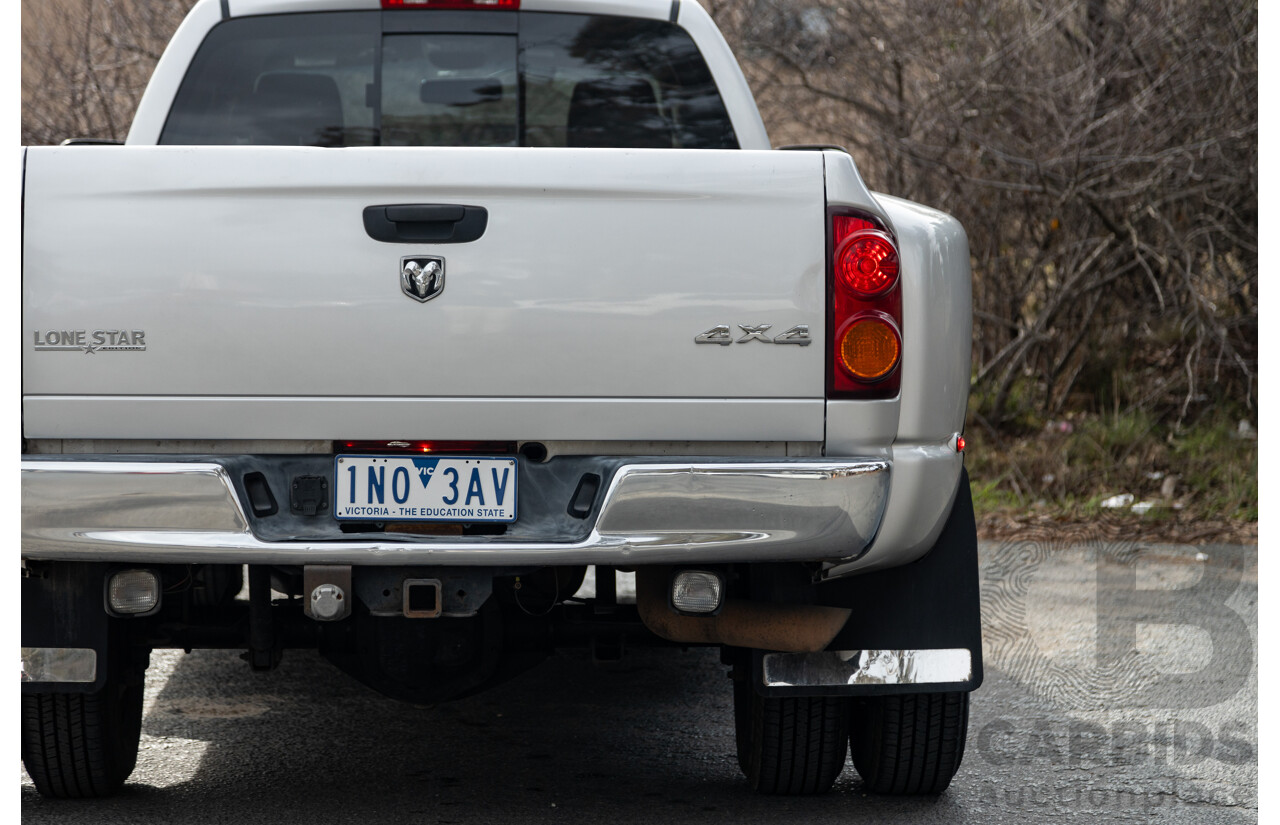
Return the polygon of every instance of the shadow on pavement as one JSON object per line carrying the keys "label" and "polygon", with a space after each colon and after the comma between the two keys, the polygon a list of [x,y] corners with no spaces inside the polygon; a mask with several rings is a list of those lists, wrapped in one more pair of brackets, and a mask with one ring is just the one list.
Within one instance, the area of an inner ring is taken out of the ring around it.
{"label": "shadow on pavement", "polygon": [[729,683],[715,650],[641,650],[609,669],[596,668],[584,655],[560,654],[521,677],[480,695],[429,709],[381,698],[309,651],[288,651],[279,670],[255,674],[231,651],[157,652],[149,680],[173,671],[146,713],[140,764],[122,794],[104,803],[51,803],[40,799],[28,785],[23,790],[23,822],[280,822],[414,822],[435,823],[724,821],[727,817],[744,822],[886,820],[962,822],[969,818],[951,798],[964,783],[963,769],[951,793],[938,800],[886,800],[864,797],[850,763],[831,794],[814,798],[768,798],[751,793],[736,764]]}

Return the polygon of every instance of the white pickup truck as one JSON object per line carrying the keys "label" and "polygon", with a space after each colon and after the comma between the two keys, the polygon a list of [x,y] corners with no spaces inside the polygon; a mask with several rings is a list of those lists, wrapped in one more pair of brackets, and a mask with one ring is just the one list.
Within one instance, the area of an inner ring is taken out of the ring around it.
{"label": "white pickup truck", "polygon": [[[697,0],[199,0],[162,55],[123,146],[69,144],[23,150],[22,757],[40,794],[57,797],[106,796],[127,780],[138,754],[144,674],[152,649],[239,648],[252,668],[273,668],[284,649],[314,648],[345,672],[387,695],[422,705],[471,694],[532,666],[559,648],[588,647],[602,661],[636,645],[717,646],[732,676],[739,761],[751,787],[763,793],[822,793],[851,760],[871,793],[940,793],[964,753],[969,695],[982,681],[975,526],[961,451],[970,369],[970,269],[966,234],[950,216],[867,190],[850,156],[836,147],[772,147],[747,85],[725,41]],[[618,573],[635,573],[635,598],[619,598]]]}

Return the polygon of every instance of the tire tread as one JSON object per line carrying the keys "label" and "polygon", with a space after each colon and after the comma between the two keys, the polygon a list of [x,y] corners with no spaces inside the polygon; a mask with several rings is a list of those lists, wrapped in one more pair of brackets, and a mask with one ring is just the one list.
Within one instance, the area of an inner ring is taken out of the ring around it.
{"label": "tire tread", "polygon": [[738,682],[735,686],[735,713],[737,724],[739,764],[753,789],[763,794],[778,795],[810,795],[827,792],[844,767],[847,750],[848,728],[848,705],[844,699],[797,697],[761,697],[747,684]]}
{"label": "tire tread", "polygon": [[967,736],[969,694],[960,692],[887,695],[854,700],[851,718],[851,748],[854,764],[868,790],[875,793],[897,795],[939,794],[947,788],[961,763]]}
{"label": "tire tread", "polygon": [[87,798],[108,796],[118,790],[135,767],[140,734],[142,685],[122,685],[110,680],[100,691],[93,693],[26,693],[22,695],[22,760],[36,788],[42,796],[56,798]]}

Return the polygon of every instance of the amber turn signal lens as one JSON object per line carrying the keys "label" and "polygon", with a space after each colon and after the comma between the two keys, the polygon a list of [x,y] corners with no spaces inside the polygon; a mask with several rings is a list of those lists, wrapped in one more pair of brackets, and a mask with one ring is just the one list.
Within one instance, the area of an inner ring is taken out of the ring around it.
{"label": "amber turn signal lens", "polygon": [[841,365],[848,374],[857,380],[867,382],[876,381],[885,377],[897,366],[901,350],[900,336],[891,321],[878,315],[856,317],[847,327],[839,339],[838,354]]}

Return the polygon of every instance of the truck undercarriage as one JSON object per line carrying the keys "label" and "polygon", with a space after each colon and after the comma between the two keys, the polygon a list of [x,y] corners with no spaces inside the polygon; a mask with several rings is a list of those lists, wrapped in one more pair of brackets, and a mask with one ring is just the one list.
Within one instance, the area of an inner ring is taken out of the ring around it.
{"label": "truck undercarriage", "polygon": [[[795,742],[772,741],[750,721],[801,707],[846,742],[851,720],[911,703],[936,702],[954,717],[983,678],[973,520],[966,480],[934,550],[912,565],[824,582],[818,563],[783,562],[634,565],[636,594],[618,598],[614,566],[591,566],[594,587],[582,588],[588,566],[465,566],[305,564],[230,564],[26,559],[23,580],[24,750],[42,745],[42,767],[27,767],[42,792],[58,796],[97,795],[119,785],[132,767],[141,721],[140,686],[151,649],[238,649],[253,669],[272,669],[288,649],[316,649],[342,671],[393,699],[427,705],[468,695],[518,675],[562,648],[587,648],[597,661],[617,661],[629,647],[716,645],[734,680],[741,760],[757,790],[794,793],[826,789],[844,761],[845,745],[818,762],[821,770],[784,782],[768,766],[794,757]],[[102,738],[98,762],[75,767],[61,760],[70,738],[91,729]],[[676,582],[684,572],[715,580],[712,608],[698,602],[706,587],[677,593]],[[960,759],[948,768],[911,792],[944,788]],[[879,758],[864,754],[855,764],[871,783]],[[685,598],[701,613],[679,609]]]}

